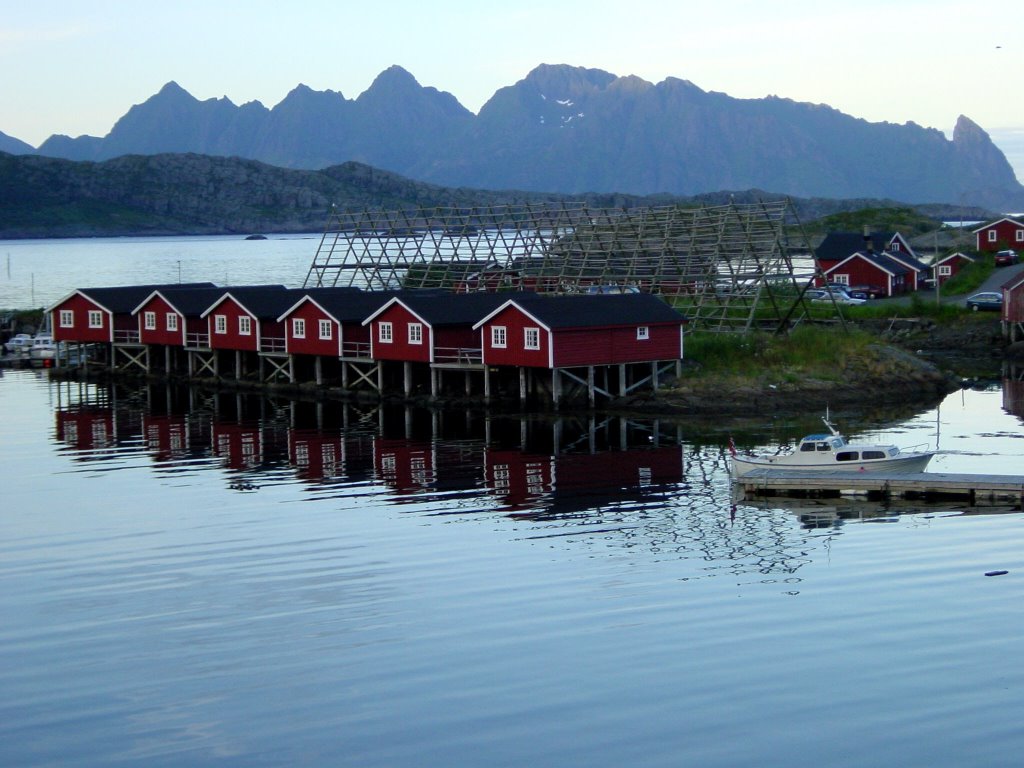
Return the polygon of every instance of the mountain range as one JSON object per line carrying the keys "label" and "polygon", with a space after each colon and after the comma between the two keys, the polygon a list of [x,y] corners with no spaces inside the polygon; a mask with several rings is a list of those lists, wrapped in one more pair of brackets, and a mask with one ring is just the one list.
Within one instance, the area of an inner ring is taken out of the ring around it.
{"label": "mountain range", "polygon": [[197,100],[173,81],[120,118],[106,137],[52,135],[37,149],[0,133],[0,151],[96,162],[126,155],[188,153],[245,158],[284,168],[314,170],[354,161],[435,185],[497,190],[508,189],[565,194],[598,193],[693,195],[714,191],[759,189],[800,197],[892,199],[905,202],[974,205],[997,211],[1024,210],[1024,190],[1005,157],[979,125],[961,115],[949,141],[942,132],[914,124],[870,123],[829,107],[781,98],[738,99],[671,77],[655,85],[639,78],[568,65],[540,65],[516,84],[499,89],[475,115],[449,93],[421,86],[411,74],[397,65],[387,69],[356,99],[299,85],[271,110],[257,101],[236,105],[227,98]]}

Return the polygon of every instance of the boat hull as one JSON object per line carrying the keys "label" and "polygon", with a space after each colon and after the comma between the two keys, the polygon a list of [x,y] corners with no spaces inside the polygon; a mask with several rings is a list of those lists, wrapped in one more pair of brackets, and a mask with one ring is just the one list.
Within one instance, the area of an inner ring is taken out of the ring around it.
{"label": "boat hull", "polygon": [[893,473],[898,472],[923,472],[933,456],[934,452],[905,453],[898,456],[849,462],[840,462],[833,460],[826,462],[793,462],[791,456],[765,457],[747,457],[737,456],[732,458],[733,475],[739,477],[761,470],[776,470],[809,471]]}

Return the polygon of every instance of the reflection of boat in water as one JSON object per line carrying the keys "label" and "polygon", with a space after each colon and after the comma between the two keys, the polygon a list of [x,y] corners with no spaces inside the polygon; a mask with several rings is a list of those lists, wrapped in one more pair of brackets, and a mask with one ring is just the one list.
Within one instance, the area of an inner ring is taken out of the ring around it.
{"label": "reflection of boat in water", "polygon": [[805,436],[793,453],[774,455],[732,455],[733,476],[741,477],[757,470],[773,469],[782,470],[819,471],[923,472],[935,451],[905,452],[895,445],[885,444],[849,443],[825,416],[823,420],[830,433],[818,433]]}

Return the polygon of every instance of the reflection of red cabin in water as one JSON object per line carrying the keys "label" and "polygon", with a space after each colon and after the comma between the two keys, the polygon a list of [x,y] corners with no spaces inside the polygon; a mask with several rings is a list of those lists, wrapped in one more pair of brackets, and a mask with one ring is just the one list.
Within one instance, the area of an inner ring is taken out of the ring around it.
{"label": "reflection of red cabin in water", "polygon": [[114,415],[111,409],[79,409],[56,411],[56,430],[57,440],[76,450],[89,450],[112,447],[116,442],[114,431]]}
{"label": "reflection of red cabin in water", "polygon": [[258,425],[247,425],[224,423],[213,423],[213,442],[212,446],[214,455],[221,459],[227,468],[240,470],[256,468],[261,464],[263,455],[262,432]]}
{"label": "reflection of red cabin in water", "polygon": [[566,494],[582,498],[605,495],[616,498],[624,493],[642,494],[644,486],[679,483],[683,477],[683,457],[679,445],[659,448],[591,453],[570,453],[554,457],[513,450],[488,451],[485,460],[485,482],[508,508],[529,506],[538,499],[548,495]]}
{"label": "reflection of red cabin in water", "polygon": [[288,440],[289,463],[296,468],[299,478],[307,480],[318,480],[339,477],[345,474],[345,443],[343,435],[339,433],[325,433],[315,430],[289,430]]}
{"label": "reflection of red cabin in water", "polygon": [[419,443],[402,440],[379,438],[374,441],[374,467],[378,480],[402,493],[410,493],[426,489],[435,482],[435,464],[433,448],[430,443]]}
{"label": "reflection of red cabin in water", "polygon": [[148,452],[157,461],[167,461],[179,458],[187,454],[189,447],[188,423],[185,415],[167,415],[161,416],[143,415],[143,431]]}

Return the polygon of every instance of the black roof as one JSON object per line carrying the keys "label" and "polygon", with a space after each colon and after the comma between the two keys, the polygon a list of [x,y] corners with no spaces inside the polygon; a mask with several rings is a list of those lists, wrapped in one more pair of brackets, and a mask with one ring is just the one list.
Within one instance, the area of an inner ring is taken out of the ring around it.
{"label": "black roof", "polygon": [[685,317],[659,297],[651,294],[638,293],[634,294],[620,294],[540,297],[525,302],[515,301],[526,311],[549,328],[595,327],[625,325],[638,325],[665,323],[682,323]]}
{"label": "black roof", "polygon": [[848,256],[858,256],[893,274],[900,275],[904,275],[909,274],[915,270],[886,254],[871,253],[862,250]]}
{"label": "black roof", "polygon": [[868,252],[867,241],[871,241],[873,252],[878,253],[886,249],[896,233],[873,232],[867,235],[854,232],[829,232],[815,250],[815,254],[820,261],[840,261],[857,252]]}
{"label": "black roof", "polygon": [[[264,286],[243,286],[224,288],[221,297],[229,294],[247,310],[260,320],[275,320],[290,306],[299,300],[305,293],[305,289],[288,289],[281,285],[268,285]],[[207,314],[218,301],[215,297],[202,313]]]}
{"label": "black roof", "polygon": [[431,326],[474,324],[498,307],[511,299],[533,302],[546,298],[532,292],[506,292],[494,293],[486,292],[441,294],[433,291],[410,291],[395,297]]}
{"label": "black roof", "polygon": [[388,290],[374,291],[363,291],[357,288],[322,288],[306,289],[304,293],[339,321],[345,323],[362,322],[395,296],[408,296],[413,294],[432,295],[452,295],[447,291],[424,289],[417,291]]}
{"label": "black roof", "polygon": [[208,282],[183,284],[179,283],[87,288],[79,289],[78,292],[86,296],[111,312],[117,314],[129,314],[155,290],[174,289],[183,289],[196,290],[216,287],[213,283]]}

